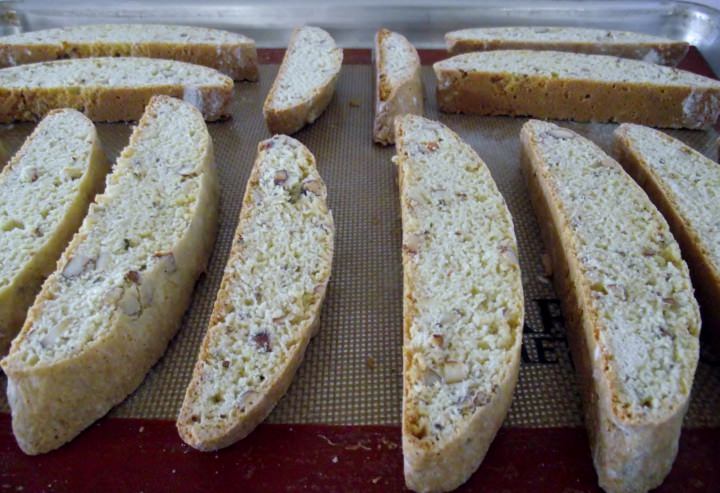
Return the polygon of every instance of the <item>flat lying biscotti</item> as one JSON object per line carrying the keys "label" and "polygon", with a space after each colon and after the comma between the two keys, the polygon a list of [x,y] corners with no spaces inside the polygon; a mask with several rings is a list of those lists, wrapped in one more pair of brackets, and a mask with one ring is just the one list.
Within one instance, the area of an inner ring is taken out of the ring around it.
{"label": "flat lying biscotti", "polygon": [[435,64],[434,68],[438,81],[437,97],[441,111],[490,115],[527,115],[536,117],[601,122],[629,122],[661,127],[701,128],[710,126],[716,122],[720,113],[720,82],[689,72],[640,61],[607,56],[545,51],[513,50],[492,51],[462,54]]}
{"label": "flat lying biscotti", "polygon": [[331,271],[334,246],[334,222],[326,201],[326,187],[317,170],[314,157],[299,141],[283,135],[277,135],[258,144],[258,155],[247,185],[235,238],[204,341],[177,421],[178,433],[186,443],[199,450],[213,450],[228,446],[248,435],[271,411],[289,387],[311,338],[318,331],[320,311]]}
{"label": "flat lying biscotti", "polygon": [[106,190],[93,203],[80,229],[58,262],[58,268],[45,282],[18,337],[13,341],[9,355],[0,363],[8,378],[8,399],[12,413],[12,427],[17,441],[24,453],[37,454],[53,450],[76,436],[140,385],[149,369],[162,355],[190,301],[194,283],[204,269],[215,240],[218,194],[211,139],[201,115],[193,106],[173,98],[162,96],[153,98],[107,180]]}
{"label": "flat lying biscotti", "polygon": [[305,26],[294,30],[277,76],[264,103],[263,112],[268,129],[272,133],[293,134],[309,123],[313,123],[325,110],[333,96],[337,79],[340,72],[343,58],[343,50],[337,47],[332,37],[325,31],[316,27]]}
{"label": "flat lying biscotti", "polygon": [[386,29],[382,29],[376,33],[374,50],[375,66],[375,116],[373,132],[375,142],[386,145],[394,143],[394,120],[396,116],[404,114],[414,114],[423,115],[423,89],[420,70],[421,66],[417,51],[404,36]]}
{"label": "flat lying biscotti", "polygon": [[570,130],[545,122],[531,120],[523,126],[521,133],[523,167],[542,234],[552,259],[555,287],[562,301],[570,345],[584,400],[585,419],[600,486],[608,492],[644,492],[660,485],[672,466],[698,360],[700,321],[687,267],[666,222],[642,190],[622,168],[593,143]]}
{"label": "flat lying biscotti", "polygon": [[418,492],[449,491],[464,483],[481,463],[507,412],[518,376],[524,312],[522,283],[512,219],[486,165],[470,147],[444,125],[418,116],[406,115],[397,118],[395,130],[403,228],[404,295],[403,300],[403,394],[402,435],[405,481],[408,488]]}
{"label": "flat lying biscotti", "polygon": [[217,70],[235,80],[258,80],[257,54],[254,40],[242,35],[222,30],[176,25],[124,24],[101,24],[76,26],[35,31],[0,37],[0,67],[5,67],[68,58],[78,58],[116,56],[144,57],[176,60],[206,66]]}
{"label": "flat lying biscotti", "polygon": [[706,327],[720,329],[720,309],[717,304],[720,299],[720,218],[720,165],[681,142],[657,130],[633,124],[623,124],[615,132],[615,154],[628,173],[641,185],[668,222],[689,267],[697,297],[703,310],[703,318]]}
{"label": "flat lying biscotti", "polygon": [[516,26],[511,27],[473,28],[450,32],[445,35],[447,49],[452,55],[469,52],[512,49],[535,50],[549,50],[593,54],[602,54],[641,60],[658,64],[675,66],[683,59],[689,48],[689,43],[640,33],[599,29],[564,27]]}
{"label": "flat lying biscotti", "polygon": [[67,107],[77,109],[94,121],[127,121],[139,119],[143,114],[146,105],[153,95],[167,95],[183,99],[198,108],[206,120],[211,121],[228,116],[233,90],[233,80],[211,68],[176,61],[144,58],[103,57],[53,61],[0,69],[0,122],[40,120],[49,110]]}
{"label": "flat lying biscotti", "polygon": [[0,250],[4,253],[0,258],[0,355],[6,354],[11,341],[22,327],[28,309],[33,302],[45,278],[55,270],[56,262],[81,223],[96,193],[102,189],[105,177],[110,167],[104,154],[95,128],[91,121],[75,110],[54,110],[43,119],[0,175]]}

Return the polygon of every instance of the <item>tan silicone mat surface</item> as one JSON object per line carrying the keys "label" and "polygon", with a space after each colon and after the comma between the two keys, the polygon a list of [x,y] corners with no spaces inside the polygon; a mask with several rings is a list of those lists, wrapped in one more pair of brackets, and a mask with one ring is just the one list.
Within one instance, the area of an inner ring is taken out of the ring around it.
{"label": "tan silicone mat surface", "polygon": [[[337,230],[334,269],[322,315],[319,335],[312,341],[293,385],[269,418],[270,422],[346,424],[399,424],[401,400],[401,228],[395,166],[390,162],[395,149],[372,145],[372,68],[366,65],[344,65],[335,98],[325,114],[314,124],[295,135],[315,154],[321,174],[327,183]],[[526,321],[520,377],[506,426],[580,426],[580,405],[557,300],[548,279],[544,278],[541,257],[543,248],[519,168],[519,130],[525,119],[495,118],[438,114],[435,103],[434,80],[430,67],[424,67],[427,117],[439,119],[461,135],[487,163],[513,214],[519,245],[526,302]],[[262,103],[278,66],[262,66],[260,84],[237,83],[232,120],[209,125],[222,184],[221,227],[208,272],[198,283],[195,296],[176,338],[143,384],[130,398],[111,412],[112,416],[174,419],[179,408],[212,307],[232,241],[246,180],[255,157],[257,142],[269,136],[262,118]],[[720,360],[705,353],[697,374],[687,424],[691,426],[720,426]],[[127,142],[131,127],[121,124],[99,124],[100,136],[110,157],[114,158]],[[715,132],[670,131],[707,155],[714,151]],[[608,149],[613,125],[565,123]],[[0,136],[14,152],[30,132],[32,125],[0,126]],[[4,393],[0,399],[0,411],[8,411]]]}

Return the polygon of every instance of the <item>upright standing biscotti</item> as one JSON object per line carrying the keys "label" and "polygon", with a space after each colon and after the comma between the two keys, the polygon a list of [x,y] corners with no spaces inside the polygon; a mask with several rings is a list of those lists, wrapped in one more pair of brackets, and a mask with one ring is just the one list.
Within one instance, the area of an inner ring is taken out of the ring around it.
{"label": "upright standing biscotti", "polygon": [[396,117],[396,139],[403,231],[403,395],[402,434],[405,480],[409,488],[420,492],[452,490],[465,482],[481,463],[507,412],[518,376],[524,312],[522,283],[512,219],[487,167],[474,151],[453,132],[442,124],[414,115]]}
{"label": "upright standing biscotti", "polygon": [[143,114],[145,107],[153,95],[165,95],[180,98],[190,103],[200,110],[206,120],[211,121],[228,116],[233,90],[233,80],[211,68],[176,61],[145,58],[121,57],[101,57],[53,61],[0,69],[0,122],[40,120],[48,111],[57,108],[73,108],[82,112],[93,121],[129,121],[139,119]]}
{"label": "upright standing biscotti", "polygon": [[523,167],[542,234],[552,259],[555,286],[562,300],[569,341],[583,396],[586,422],[595,466],[601,487],[610,492],[643,492],[660,485],[672,466],[698,360],[700,321],[687,267],[666,222],[642,190],[622,168],[593,143],[571,131],[549,123],[532,120],[523,126],[521,133]]}
{"label": "upright standing biscotti", "polygon": [[374,50],[375,66],[375,116],[373,132],[375,142],[386,145],[394,143],[394,120],[396,116],[404,114],[414,114],[423,115],[423,91],[420,60],[417,51],[404,36],[386,29],[382,29],[376,33]]}
{"label": "upright standing biscotti", "polygon": [[694,287],[703,312],[704,326],[712,330],[715,340],[720,338],[720,248],[720,165],[679,141],[657,130],[633,124],[623,124],[615,132],[615,152],[619,161],[630,175],[641,185],[654,203],[666,218],[688,264]]}
{"label": "upright standing biscotti", "polygon": [[320,311],[330,276],[333,255],[334,223],[326,202],[327,192],[323,181],[318,173],[313,155],[298,141],[282,134],[259,143],[257,157],[247,186],[234,242],[204,341],[177,422],[180,435],[185,442],[199,450],[213,450],[227,446],[247,436],[271,411],[289,387],[311,338],[318,331]]}
{"label": "upright standing biscotti", "polygon": [[194,284],[206,265],[214,242],[217,225],[218,186],[211,139],[201,114],[191,105],[173,98],[161,96],[153,98],[108,178],[105,192],[97,197],[81,227],[58,262],[58,268],[44,284],[18,337],[13,341],[9,355],[0,363],[8,378],[8,400],[11,408],[13,432],[21,449],[30,455],[55,449],[71,439],[121,401],[140,384],[179,327],[181,318],[191,299]]}
{"label": "upright standing biscotti", "polygon": [[101,190],[109,167],[94,126],[90,120],[75,110],[55,110],[46,116],[0,174],[0,249],[3,253],[0,259],[0,355],[6,354],[11,341],[22,327],[27,312],[46,277],[55,270],[56,262],[81,223],[95,194]]}
{"label": "upright standing biscotti", "polygon": [[720,113],[720,82],[694,73],[641,61],[607,56],[547,51],[512,50],[493,51],[462,54],[435,64],[434,68],[438,81],[437,98],[441,111],[490,115],[506,115],[602,122],[629,122],[661,127],[707,128],[716,122]]}
{"label": "upright standing biscotti", "polygon": [[309,123],[313,123],[325,110],[333,96],[337,79],[342,66],[343,52],[328,33],[317,27],[306,26],[294,30],[277,76],[264,103],[263,112],[268,129],[272,133],[293,134]]}
{"label": "upright standing biscotti", "polygon": [[222,30],[176,25],[132,24],[102,24],[98,25],[84,25],[28,32],[0,37],[0,67],[5,67],[68,58],[119,56],[146,57],[176,60],[211,67],[236,80],[249,80],[254,81],[258,79],[257,54],[254,41],[246,36]]}
{"label": "upright standing biscotti", "polygon": [[450,32],[445,35],[447,49],[452,55],[469,52],[512,49],[535,50],[548,50],[592,54],[601,54],[641,60],[664,65],[675,66],[683,59],[689,48],[688,42],[632,32],[585,28],[564,27],[515,26],[508,27],[472,28]]}

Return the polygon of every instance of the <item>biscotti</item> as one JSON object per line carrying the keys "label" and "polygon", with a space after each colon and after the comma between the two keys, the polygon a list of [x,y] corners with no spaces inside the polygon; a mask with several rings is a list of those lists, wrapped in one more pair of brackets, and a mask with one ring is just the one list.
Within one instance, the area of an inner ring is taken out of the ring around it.
{"label": "biscotti", "polygon": [[337,79],[340,72],[343,58],[343,50],[337,47],[332,37],[325,31],[319,28],[307,26],[294,30],[278,73],[264,103],[263,112],[268,129],[272,133],[293,134],[309,123],[313,123],[325,110],[333,96]]}
{"label": "biscotti", "polygon": [[93,121],[130,121],[139,119],[143,114],[146,105],[153,95],[167,95],[183,99],[198,108],[206,120],[211,121],[228,116],[233,89],[233,80],[211,68],[175,61],[145,58],[119,57],[103,57],[53,61],[0,69],[0,122],[40,120],[48,111],[57,108],[73,108],[82,112]]}
{"label": "biscotti", "polygon": [[3,253],[0,263],[0,355],[6,354],[11,341],[22,327],[26,313],[46,277],[54,271],[57,260],[80,225],[95,194],[102,189],[109,166],[92,122],[75,110],[55,110],[43,119],[18,152],[0,174],[0,217],[1,225],[0,248]]}
{"label": "biscotti", "polygon": [[512,217],[485,164],[472,149],[445,125],[414,115],[397,117],[395,129],[403,230],[403,392],[402,437],[405,480],[408,488],[421,492],[452,490],[467,480],[480,464],[507,412],[518,376],[524,312],[522,284]]}
{"label": "biscotti", "polygon": [[615,132],[615,152],[619,161],[630,175],[641,185],[654,203],[666,218],[688,264],[697,298],[700,303],[705,327],[713,329],[713,337],[718,340],[720,325],[720,309],[717,304],[720,299],[720,229],[717,215],[720,210],[720,196],[717,191],[720,186],[720,165],[679,141],[657,130],[633,124],[623,124]]}
{"label": "biscotti", "polygon": [[643,492],[660,485],[672,466],[698,360],[700,321],[687,267],[666,222],[642,190],[622,168],[593,143],[570,130],[545,122],[531,120],[523,126],[521,133],[523,169],[528,182],[530,195],[553,266],[553,281],[562,301],[572,355],[583,397],[586,424],[600,486],[608,492]]}
{"label": "biscotti", "polygon": [[548,50],[592,54],[602,54],[641,60],[664,65],[675,66],[683,59],[689,48],[689,43],[640,33],[586,28],[558,27],[514,26],[510,27],[472,28],[446,33],[445,38],[448,52],[454,55],[467,52],[511,49]]}
{"label": "biscotti", "polygon": [[108,177],[105,192],[97,196],[79,230],[59,260],[57,269],[45,282],[7,356],[0,364],[8,377],[8,399],[12,413],[12,428],[20,448],[28,454],[43,453],[63,445],[119,403],[142,382],[146,373],[160,357],[177,329],[192,294],[194,283],[204,269],[214,242],[217,225],[218,188],[211,140],[201,115],[193,106],[171,97],[154,97]]}
{"label": "biscotti", "polygon": [[288,389],[311,338],[318,331],[320,310],[330,275],[333,255],[334,223],[326,202],[326,186],[317,171],[314,156],[299,142],[282,134],[259,143],[257,158],[247,185],[235,238],[204,341],[177,422],[180,435],[185,442],[199,450],[213,450],[227,446],[245,437],[265,418]]}
{"label": "biscotti", "polygon": [[382,29],[376,33],[374,49],[375,67],[375,115],[373,133],[375,142],[386,145],[394,143],[394,120],[396,116],[404,114],[414,114],[423,115],[423,89],[420,70],[420,61],[417,51],[404,36],[386,29]]}
{"label": "biscotti", "polygon": [[258,80],[257,53],[254,41],[246,36],[222,30],[176,25],[127,24],[103,24],[99,25],[85,25],[28,32],[0,37],[0,67],[6,67],[67,58],[112,57],[125,56],[167,59],[197,64],[213,68],[235,80],[248,80],[253,81]]}
{"label": "biscotti", "polygon": [[715,124],[720,113],[720,82],[693,73],[640,61],[607,56],[545,51],[511,50],[492,51],[462,54],[435,64],[434,68],[438,81],[437,98],[441,111],[494,115],[527,115],[536,117],[601,122],[630,122],[662,127],[702,128]]}

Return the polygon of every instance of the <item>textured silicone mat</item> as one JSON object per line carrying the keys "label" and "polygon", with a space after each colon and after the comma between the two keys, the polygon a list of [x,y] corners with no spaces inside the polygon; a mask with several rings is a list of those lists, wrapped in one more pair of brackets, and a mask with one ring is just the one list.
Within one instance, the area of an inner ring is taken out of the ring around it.
{"label": "textured silicone mat", "polygon": [[[399,424],[401,400],[401,229],[395,166],[390,162],[395,149],[372,145],[372,68],[366,65],[345,65],[342,71],[335,98],[325,114],[314,124],[295,135],[315,154],[321,174],[327,183],[337,230],[334,269],[322,315],[320,332],[311,344],[293,385],[268,420],[277,423],[375,424]],[[518,239],[526,302],[526,321],[520,377],[506,425],[532,427],[573,426],[581,424],[580,404],[558,304],[549,281],[544,277],[541,259],[543,247],[519,168],[519,130],[525,120],[438,114],[434,94],[435,81],[430,67],[424,67],[427,117],[438,119],[460,134],[486,161],[513,214]],[[246,181],[260,140],[269,137],[262,118],[262,102],[277,70],[277,65],[262,66],[260,84],[237,84],[232,120],[209,125],[222,184],[221,227],[208,272],[198,283],[192,304],[175,339],[140,388],[110,415],[124,417],[174,419],[181,403],[206,326],[230,248]],[[720,360],[704,353],[696,378],[693,397],[686,423],[690,426],[720,426]],[[107,154],[113,159],[127,142],[131,127],[121,124],[98,125]],[[715,132],[677,131],[670,132],[708,155],[715,152]],[[608,151],[613,125],[567,123],[569,127],[590,137]],[[0,136],[14,152],[33,128],[28,124],[0,128]],[[8,411],[4,393],[0,393],[0,411]]]}

